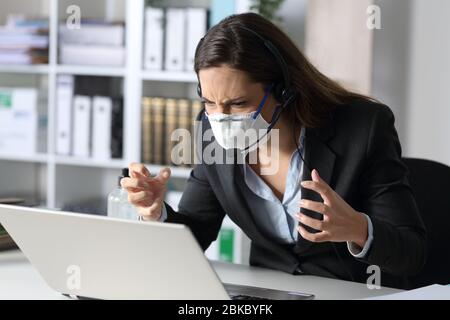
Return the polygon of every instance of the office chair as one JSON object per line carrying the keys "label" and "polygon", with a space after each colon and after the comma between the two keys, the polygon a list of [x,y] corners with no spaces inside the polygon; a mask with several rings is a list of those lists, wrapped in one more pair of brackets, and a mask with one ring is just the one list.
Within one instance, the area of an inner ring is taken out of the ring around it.
{"label": "office chair", "polygon": [[427,259],[423,269],[420,274],[410,279],[412,285],[416,288],[426,286],[433,284],[441,284],[446,285],[450,284],[450,167],[433,161],[418,159],[403,158],[404,162],[410,170],[410,181],[413,192],[423,220],[427,230]]}

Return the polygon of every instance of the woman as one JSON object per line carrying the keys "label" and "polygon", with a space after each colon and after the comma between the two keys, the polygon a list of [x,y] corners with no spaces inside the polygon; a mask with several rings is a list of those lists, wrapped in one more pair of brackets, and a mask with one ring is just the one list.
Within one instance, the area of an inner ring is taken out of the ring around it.
{"label": "woman", "polygon": [[[249,13],[229,17],[213,27],[199,43],[196,53],[195,70],[199,79],[198,91],[205,107],[199,118],[203,131],[211,129],[218,147],[241,154],[241,161],[209,164],[205,162],[196,165],[189,179],[177,212],[163,202],[166,183],[170,175],[168,167],[153,178],[143,164],[130,164],[132,177],[121,181],[129,193],[129,199],[137,208],[142,219],[188,224],[204,250],[215,240],[225,213],[252,239],[250,264],[280,270],[294,274],[308,274],[364,282],[368,281],[368,265],[378,265],[381,270],[381,285],[407,288],[407,277],[419,272],[424,262],[426,233],[407,180],[407,170],[401,159],[401,150],[391,110],[367,97],[347,91],[314,68],[288,37],[273,24],[256,14]],[[238,143],[236,137],[252,128],[265,133]],[[205,151],[206,144],[203,140],[200,150]]]}

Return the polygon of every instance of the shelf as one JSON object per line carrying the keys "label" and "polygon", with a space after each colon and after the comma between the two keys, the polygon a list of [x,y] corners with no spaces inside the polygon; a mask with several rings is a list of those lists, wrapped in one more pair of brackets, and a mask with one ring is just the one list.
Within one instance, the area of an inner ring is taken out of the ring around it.
{"label": "shelf", "polygon": [[115,159],[104,161],[100,161],[89,158],[82,158],[66,156],[55,156],[55,163],[59,165],[63,165],[83,167],[90,167],[110,169],[116,169],[124,167],[124,161],[119,159]]}
{"label": "shelf", "polygon": [[121,67],[106,67],[90,66],[68,65],[58,65],[56,68],[57,73],[60,74],[84,75],[97,76],[108,76],[123,77],[125,74],[125,68]]}
{"label": "shelf", "polygon": [[47,64],[31,65],[6,65],[0,64],[0,72],[3,73],[8,73],[29,74],[47,74],[49,71],[49,67]]}
{"label": "shelf", "polygon": [[193,83],[197,83],[198,80],[196,74],[193,72],[183,72],[163,71],[159,71],[143,70],[141,73],[142,80],[151,81],[155,81],[176,82]]}
{"label": "shelf", "polygon": [[[55,163],[59,165],[63,165],[85,167],[93,167],[111,169],[120,169],[128,165],[122,160],[118,160],[114,159],[109,161],[97,161],[92,159],[86,158],[81,158],[66,156],[55,156]],[[162,168],[169,167],[171,171],[171,177],[180,178],[188,178],[192,169],[193,168],[187,167],[178,167],[162,165],[145,164],[152,174],[157,174]]]}
{"label": "shelf", "polygon": [[152,174],[156,174],[163,168],[169,167],[171,171],[171,177],[178,178],[188,178],[192,169],[193,168],[187,167],[176,167],[163,165],[145,164],[145,165],[149,170]]}
{"label": "shelf", "polygon": [[24,155],[16,154],[1,154],[0,152],[0,161],[14,161],[18,162],[39,163],[46,163],[47,161],[48,156],[45,154]]}

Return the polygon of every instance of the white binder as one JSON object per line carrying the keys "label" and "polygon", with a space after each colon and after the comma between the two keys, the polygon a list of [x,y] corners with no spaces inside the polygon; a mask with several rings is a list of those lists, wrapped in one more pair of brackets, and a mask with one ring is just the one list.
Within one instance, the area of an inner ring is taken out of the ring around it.
{"label": "white binder", "polygon": [[73,155],[76,157],[89,157],[90,155],[91,112],[91,98],[88,96],[76,95],[73,102],[74,114],[74,128]]}
{"label": "white binder", "polygon": [[185,26],[186,14],[185,9],[175,8],[167,8],[166,25],[166,35],[165,58],[165,69],[168,71],[183,71],[185,58],[184,59],[185,47]]}
{"label": "white binder", "polygon": [[205,34],[207,30],[207,13],[205,9],[199,8],[187,8],[186,11],[186,28],[187,32],[186,37],[186,57],[185,66],[187,71],[194,71],[195,51],[199,41]]}
{"label": "white binder", "polygon": [[111,146],[112,100],[110,97],[96,96],[92,99],[93,116],[92,139],[92,158],[96,160],[107,160],[111,159]]}
{"label": "white binder", "polygon": [[56,128],[56,153],[60,155],[69,155],[71,151],[72,137],[72,107],[74,84],[74,77],[71,75],[59,75],[57,79],[56,108],[57,110],[56,115],[57,119]]}
{"label": "white binder", "polygon": [[163,70],[163,56],[164,26],[164,13],[163,9],[158,8],[154,8],[148,7],[145,12],[145,39],[144,62],[144,68],[150,70]]}

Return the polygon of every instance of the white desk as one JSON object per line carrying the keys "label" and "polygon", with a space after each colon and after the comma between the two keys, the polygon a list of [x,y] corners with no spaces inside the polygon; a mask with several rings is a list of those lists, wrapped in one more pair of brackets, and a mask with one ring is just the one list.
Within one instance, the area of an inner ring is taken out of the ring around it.
{"label": "white desk", "polygon": [[[358,299],[400,292],[400,290],[385,288],[377,290],[369,290],[366,285],[344,281],[312,276],[295,276],[276,271],[240,265],[214,262],[213,265],[222,281],[228,283],[239,284],[285,290],[291,290],[312,293],[316,295],[316,299]],[[12,251],[0,253],[0,299],[69,299],[54,291],[45,283],[36,270],[19,251]]]}

